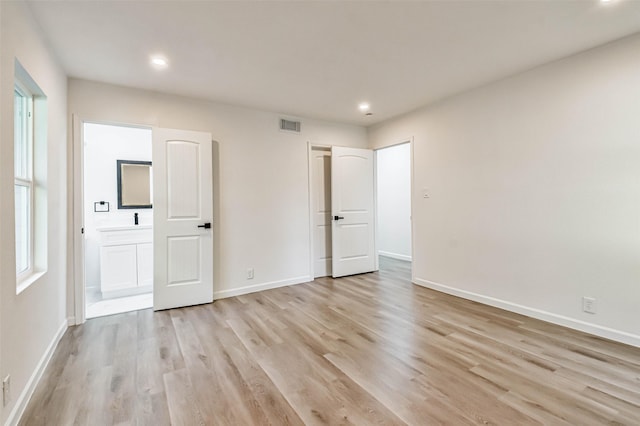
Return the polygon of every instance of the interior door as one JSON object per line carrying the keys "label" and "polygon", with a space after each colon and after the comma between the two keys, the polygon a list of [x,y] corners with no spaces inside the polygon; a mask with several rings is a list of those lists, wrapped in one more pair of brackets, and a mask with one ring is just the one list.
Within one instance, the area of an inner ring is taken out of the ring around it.
{"label": "interior door", "polygon": [[213,239],[211,226],[213,219],[212,140],[209,133],[168,129],[153,128],[153,190],[154,230],[154,310],[173,308],[213,302]]}
{"label": "interior door", "polygon": [[375,257],[374,195],[374,166],[372,150],[340,147],[332,147],[331,160],[331,194],[332,216],[332,276],[337,277],[375,271]]}
{"label": "interior door", "polygon": [[331,153],[330,149],[313,147],[311,153],[311,168],[312,180],[311,191],[313,215],[313,232],[314,278],[327,276],[331,275],[332,268],[331,243],[332,239],[331,230]]}

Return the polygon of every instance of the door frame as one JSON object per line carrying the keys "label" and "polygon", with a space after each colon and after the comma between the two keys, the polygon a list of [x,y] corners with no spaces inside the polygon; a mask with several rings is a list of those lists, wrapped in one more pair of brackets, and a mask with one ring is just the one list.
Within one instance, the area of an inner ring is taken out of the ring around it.
{"label": "door frame", "polygon": [[308,180],[308,201],[309,223],[309,262],[310,280],[313,281],[315,274],[315,252],[314,225],[313,202],[312,196],[313,192],[313,177],[312,173],[313,161],[312,155],[314,149],[326,151],[331,151],[331,145],[312,144],[308,140],[307,145]]}
{"label": "door frame", "polygon": [[[374,209],[375,221],[375,226],[376,242],[378,238],[378,217],[377,213],[378,191],[377,156],[379,151],[383,149],[395,147],[400,145],[409,144],[410,148],[410,216],[411,254],[411,281],[415,282],[414,270],[413,266],[414,260],[415,246],[414,248],[415,240],[414,236],[415,232],[413,219],[414,213],[414,190],[415,186],[414,179],[414,136],[409,136],[411,137],[401,139],[397,142],[373,148],[375,154],[374,157],[374,200],[376,208]],[[378,262],[379,256],[376,250],[376,269],[378,269]]]}
{"label": "door frame", "polygon": [[71,213],[70,224],[72,238],[71,251],[72,263],[68,266],[73,289],[73,297],[74,315],[68,321],[68,325],[80,325],[86,321],[86,304],[85,253],[83,228],[84,226],[84,127],[86,123],[138,128],[153,130],[153,126],[141,124],[126,123],[95,119],[85,119],[76,114],[71,114],[72,161],[73,165],[70,188],[72,192],[70,209]]}

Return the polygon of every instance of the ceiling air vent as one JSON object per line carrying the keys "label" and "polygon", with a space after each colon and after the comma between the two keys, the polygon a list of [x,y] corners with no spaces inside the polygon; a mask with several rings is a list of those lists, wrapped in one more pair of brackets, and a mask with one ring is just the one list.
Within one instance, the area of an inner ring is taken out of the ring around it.
{"label": "ceiling air vent", "polygon": [[293,132],[297,132],[299,133],[301,129],[301,123],[298,121],[293,121],[284,119],[280,119],[280,130]]}

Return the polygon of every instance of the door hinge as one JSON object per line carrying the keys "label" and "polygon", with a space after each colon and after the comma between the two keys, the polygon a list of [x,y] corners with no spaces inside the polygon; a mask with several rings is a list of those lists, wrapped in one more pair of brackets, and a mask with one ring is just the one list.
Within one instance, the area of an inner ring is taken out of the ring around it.
{"label": "door hinge", "polygon": [[81,234],[84,234],[84,227],[82,227],[81,230]]}

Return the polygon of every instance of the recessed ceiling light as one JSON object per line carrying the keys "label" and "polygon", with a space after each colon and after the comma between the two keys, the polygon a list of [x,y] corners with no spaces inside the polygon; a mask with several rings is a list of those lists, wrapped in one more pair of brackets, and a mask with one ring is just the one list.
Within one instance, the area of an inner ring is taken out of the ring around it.
{"label": "recessed ceiling light", "polygon": [[358,105],[358,109],[362,112],[365,112],[369,110],[370,109],[370,105],[368,103],[364,102],[363,102]]}
{"label": "recessed ceiling light", "polygon": [[611,0],[600,0],[602,4],[603,3],[610,3],[613,1]]}
{"label": "recessed ceiling light", "polygon": [[166,58],[158,56],[153,56],[150,61],[152,66],[158,69],[162,69],[167,67],[168,66],[168,62]]}

